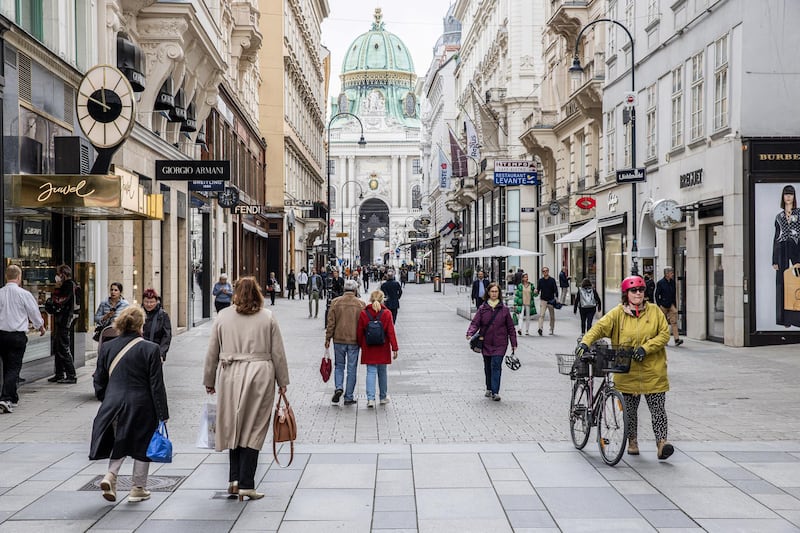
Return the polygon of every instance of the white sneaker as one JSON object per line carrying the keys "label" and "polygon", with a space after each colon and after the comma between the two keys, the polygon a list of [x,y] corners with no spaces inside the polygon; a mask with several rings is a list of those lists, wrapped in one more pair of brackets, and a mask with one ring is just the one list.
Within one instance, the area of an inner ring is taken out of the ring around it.
{"label": "white sneaker", "polygon": [[150,491],[149,491],[142,487],[133,487],[130,492],[128,499],[128,502],[134,503],[144,501],[149,499],[151,495]]}
{"label": "white sneaker", "polygon": [[367,404],[367,408],[374,408],[375,406],[375,401],[373,400],[368,400]]}
{"label": "white sneaker", "polygon": [[6,401],[0,401],[0,413],[12,413],[14,409],[13,408],[10,402]]}
{"label": "white sneaker", "polygon": [[391,402],[389,395],[388,397],[388,394],[385,398],[381,399],[380,398],[379,404],[381,405],[385,405]]}

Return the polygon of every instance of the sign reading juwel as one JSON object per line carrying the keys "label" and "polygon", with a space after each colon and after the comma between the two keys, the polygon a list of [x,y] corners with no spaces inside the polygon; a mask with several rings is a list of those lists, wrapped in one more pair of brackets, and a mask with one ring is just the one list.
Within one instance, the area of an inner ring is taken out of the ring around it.
{"label": "sign reading juwel", "polygon": [[163,181],[175,180],[186,181],[201,181],[205,180],[224,181],[230,181],[230,160],[155,160],[156,179]]}

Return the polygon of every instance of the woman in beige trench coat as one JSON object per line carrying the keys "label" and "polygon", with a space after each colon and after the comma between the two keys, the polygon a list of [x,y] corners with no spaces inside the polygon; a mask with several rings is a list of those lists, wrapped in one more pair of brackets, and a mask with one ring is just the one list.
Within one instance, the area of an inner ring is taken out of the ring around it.
{"label": "woman in beige trench coat", "polygon": [[240,502],[244,497],[259,499],[265,495],[255,492],[255,475],[259,451],[263,446],[269,425],[276,384],[283,393],[289,383],[288,368],[282,338],[278,324],[271,311],[263,308],[264,299],[260,288],[254,277],[244,277],[237,281],[234,288],[233,305],[220,311],[212,328],[204,371],[204,384],[209,395],[218,393],[216,437],[215,447],[217,451],[230,450],[230,471],[228,493],[238,495]]}

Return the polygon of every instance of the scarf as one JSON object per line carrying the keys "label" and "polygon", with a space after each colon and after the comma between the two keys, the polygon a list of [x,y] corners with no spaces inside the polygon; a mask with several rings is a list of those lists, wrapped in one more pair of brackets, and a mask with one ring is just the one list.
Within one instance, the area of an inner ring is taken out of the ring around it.
{"label": "scarf", "polygon": [[495,308],[498,305],[500,301],[499,299],[495,299],[495,300],[490,299],[486,301],[491,308]]}

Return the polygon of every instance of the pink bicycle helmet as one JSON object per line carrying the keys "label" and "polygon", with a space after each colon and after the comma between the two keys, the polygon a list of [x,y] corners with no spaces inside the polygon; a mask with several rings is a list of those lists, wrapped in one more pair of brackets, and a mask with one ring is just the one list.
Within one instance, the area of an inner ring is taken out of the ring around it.
{"label": "pink bicycle helmet", "polygon": [[640,287],[645,288],[646,286],[645,282],[643,278],[639,276],[629,276],[622,281],[621,286],[621,290],[624,295],[627,291],[633,288]]}

